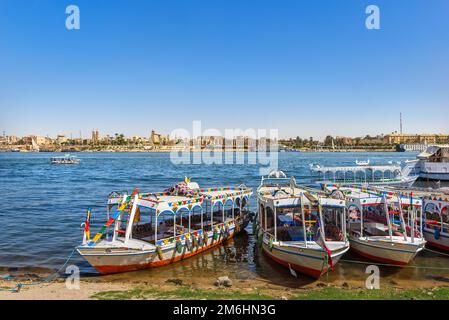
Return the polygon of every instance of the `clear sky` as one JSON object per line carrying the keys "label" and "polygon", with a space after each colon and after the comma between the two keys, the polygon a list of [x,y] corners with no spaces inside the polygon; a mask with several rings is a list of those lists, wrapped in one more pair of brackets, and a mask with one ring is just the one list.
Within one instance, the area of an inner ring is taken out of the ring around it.
{"label": "clear sky", "polygon": [[[102,134],[148,135],[152,128],[167,134],[176,128],[191,129],[193,120],[201,120],[204,128],[278,128],[281,137],[296,136],[322,138],[327,135],[371,135],[399,130],[399,113],[403,112],[404,132],[449,132],[449,1],[445,0],[344,0],[126,0],[103,1],[97,0],[0,0],[0,130],[10,134],[36,134],[53,136],[59,133],[88,136],[93,128],[98,128]],[[65,27],[65,8],[71,4],[79,5],[82,24],[80,30],[68,31]],[[380,7],[381,30],[365,29],[366,8],[370,3]]]}

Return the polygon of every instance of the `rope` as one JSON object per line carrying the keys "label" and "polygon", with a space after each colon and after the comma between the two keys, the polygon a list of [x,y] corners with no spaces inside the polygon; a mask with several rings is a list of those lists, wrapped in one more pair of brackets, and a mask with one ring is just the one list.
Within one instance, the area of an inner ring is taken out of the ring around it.
{"label": "rope", "polygon": [[0,289],[0,292],[20,292],[21,288],[25,286],[34,286],[39,285],[45,283],[49,283],[54,280],[57,279],[60,272],[67,264],[73,256],[76,251],[75,247],[70,254],[68,256],[64,263],[57,271],[50,275],[48,277],[41,281],[33,283],[17,283],[14,287],[6,289]]}
{"label": "rope", "polygon": [[421,269],[425,269],[444,270],[449,270],[449,267],[433,267],[423,266],[407,265],[403,266],[391,264],[382,263],[370,262],[358,261],[352,260],[340,259],[340,261],[350,263],[360,264],[371,265],[375,265],[391,267],[404,268]]}

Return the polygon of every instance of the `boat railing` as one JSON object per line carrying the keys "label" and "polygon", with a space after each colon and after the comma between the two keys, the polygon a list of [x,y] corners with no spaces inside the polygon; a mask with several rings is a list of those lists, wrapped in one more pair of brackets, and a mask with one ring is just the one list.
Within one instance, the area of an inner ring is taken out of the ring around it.
{"label": "boat railing", "polygon": [[[205,228],[200,228],[202,229],[192,230],[183,233],[171,236],[167,238],[159,239],[156,241],[156,245],[165,245],[179,241],[183,241],[189,238],[193,235],[196,236],[203,235],[204,232],[208,232],[212,230],[205,230]],[[236,218],[228,220],[227,221],[214,224],[213,226],[215,230],[219,231],[227,225],[228,227],[235,223],[238,219],[239,218]]]}

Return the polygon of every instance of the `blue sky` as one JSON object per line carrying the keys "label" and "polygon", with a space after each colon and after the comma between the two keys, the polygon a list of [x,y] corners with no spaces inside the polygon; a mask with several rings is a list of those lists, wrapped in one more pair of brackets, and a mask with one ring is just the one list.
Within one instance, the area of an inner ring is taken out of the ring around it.
{"label": "blue sky", "polygon": [[[89,136],[92,128],[98,128],[102,134],[120,133],[147,136],[152,128],[167,134],[175,128],[191,129],[193,120],[201,120],[204,128],[278,128],[281,137],[297,136],[322,138],[327,135],[359,135],[389,133],[399,129],[399,112],[403,113],[405,132],[449,132],[449,0],[344,1],[302,0],[144,0],[123,1],[0,0],[0,130],[10,134],[36,134],[53,136],[60,133]],[[65,28],[65,7],[71,4],[79,5],[81,13],[81,30],[69,31]],[[381,13],[381,30],[366,30],[365,25],[365,7],[370,4],[378,5]]]}

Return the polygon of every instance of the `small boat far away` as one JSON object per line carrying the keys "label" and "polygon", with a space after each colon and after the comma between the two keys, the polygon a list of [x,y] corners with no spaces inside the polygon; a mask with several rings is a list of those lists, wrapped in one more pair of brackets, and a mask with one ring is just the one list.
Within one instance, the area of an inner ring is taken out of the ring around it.
{"label": "small boat far away", "polygon": [[169,264],[192,256],[218,245],[237,234],[247,226],[252,216],[248,209],[249,196],[253,193],[251,189],[243,185],[237,187],[199,188],[198,184],[187,179],[162,192],[152,193],[140,193],[136,189],[131,195],[114,192],[110,196],[108,201],[109,207],[117,207],[116,211],[108,216],[107,222],[91,240],[89,226],[90,212],[87,213],[83,242],[77,249],[81,256],[100,273],[105,274],[137,270]]}
{"label": "small boat far away", "polygon": [[79,164],[81,160],[78,158],[69,154],[67,154],[61,157],[52,157],[50,160],[51,164]]}
{"label": "small boat far away", "polygon": [[293,176],[289,178],[281,171],[275,171],[262,179],[257,192],[258,207],[257,218],[258,238],[262,238],[262,248],[264,253],[273,260],[286,267],[315,278],[319,278],[320,276],[333,269],[345,252],[349,251],[349,243],[346,237],[345,210],[345,201],[326,197],[316,193],[312,193],[298,186]]}

